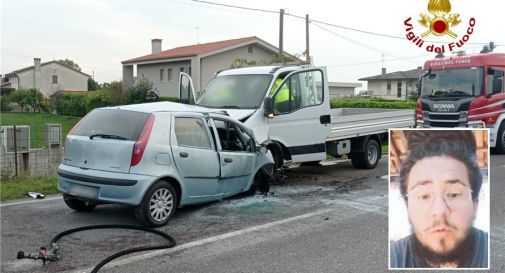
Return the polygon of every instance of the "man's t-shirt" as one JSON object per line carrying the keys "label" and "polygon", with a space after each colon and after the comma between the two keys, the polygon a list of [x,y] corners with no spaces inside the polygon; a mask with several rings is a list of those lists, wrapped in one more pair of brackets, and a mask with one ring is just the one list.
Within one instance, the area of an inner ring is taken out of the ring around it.
{"label": "man's t-shirt", "polygon": [[[415,253],[413,249],[413,241],[414,234],[392,243],[390,249],[390,268],[412,268],[421,267],[419,264],[419,259],[415,257]],[[488,237],[487,233],[473,227],[471,237],[472,235],[474,240],[473,254],[471,257],[471,262],[469,266],[464,268],[488,268]]]}

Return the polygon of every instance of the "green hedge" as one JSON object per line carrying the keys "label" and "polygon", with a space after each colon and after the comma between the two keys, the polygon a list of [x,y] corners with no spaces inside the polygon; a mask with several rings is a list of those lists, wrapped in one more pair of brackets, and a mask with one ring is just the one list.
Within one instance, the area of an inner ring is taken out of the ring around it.
{"label": "green hedge", "polygon": [[63,94],[59,93],[61,94],[56,95],[55,101],[56,111],[59,115],[70,116],[83,116],[87,113],[86,110],[86,94]]}
{"label": "green hedge", "polygon": [[162,96],[157,100],[162,101],[164,101],[179,102],[179,98],[177,97],[166,96]]}
{"label": "green hedge", "polygon": [[355,98],[347,98],[335,99],[331,100],[331,108],[376,108],[399,109],[416,109],[416,102],[414,101],[395,100],[391,100],[371,98],[361,98],[357,97]]}

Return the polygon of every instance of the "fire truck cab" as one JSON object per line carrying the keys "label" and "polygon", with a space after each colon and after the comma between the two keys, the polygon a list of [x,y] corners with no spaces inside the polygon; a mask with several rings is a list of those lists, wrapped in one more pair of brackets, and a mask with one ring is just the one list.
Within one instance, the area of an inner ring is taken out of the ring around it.
{"label": "fire truck cab", "polygon": [[456,56],[436,58],[425,63],[423,68],[424,72],[421,81],[419,99],[417,104],[416,119],[417,127],[459,127],[490,128],[490,145],[494,153],[505,154],[505,85],[504,81],[505,67],[505,53],[482,53],[469,55],[460,54]]}

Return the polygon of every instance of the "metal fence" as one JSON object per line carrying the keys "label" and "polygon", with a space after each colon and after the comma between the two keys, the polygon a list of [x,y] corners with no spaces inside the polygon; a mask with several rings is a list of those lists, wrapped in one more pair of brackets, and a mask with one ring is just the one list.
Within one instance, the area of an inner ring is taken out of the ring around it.
{"label": "metal fence", "polygon": [[61,124],[48,124],[37,126],[17,125],[1,127],[0,148],[0,168],[2,178],[11,178],[23,175],[36,176],[55,174],[57,166],[62,162],[63,153],[64,139]]}

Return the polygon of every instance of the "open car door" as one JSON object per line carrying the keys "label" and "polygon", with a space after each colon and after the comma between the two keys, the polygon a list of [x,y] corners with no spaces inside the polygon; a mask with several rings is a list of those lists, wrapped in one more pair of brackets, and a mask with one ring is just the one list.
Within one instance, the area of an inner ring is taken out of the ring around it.
{"label": "open car door", "polygon": [[187,73],[181,72],[180,71],[179,80],[179,98],[181,103],[190,104],[195,104],[196,98],[194,87],[191,77]]}

